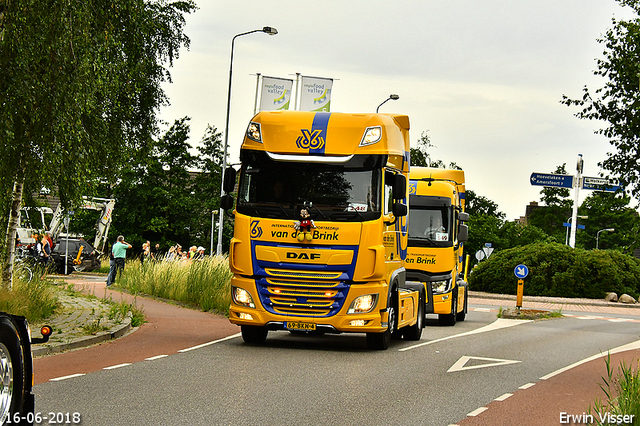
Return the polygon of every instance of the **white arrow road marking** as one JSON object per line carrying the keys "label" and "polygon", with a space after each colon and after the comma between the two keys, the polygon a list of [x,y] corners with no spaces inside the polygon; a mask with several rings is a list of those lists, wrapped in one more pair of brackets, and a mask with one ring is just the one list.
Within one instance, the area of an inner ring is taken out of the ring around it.
{"label": "white arrow road marking", "polygon": [[481,333],[499,329],[511,327],[526,323],[533,322],[533,320],[516,320],[499,318],[494,322],[488,325],[475,330],[473,330],[455,335],[449,336],[442,338],[399,349],[399,351],[406,351],[420,347],[451,339],[459,337]]}
{"label": "white arrow road marking", "polygon": [[[463,356],[446,372],[451,372],[467,370],[489,367],[512,364],[522,362],[520,361],[491,358],[479,357]],[[466,366],[466,363],[471,360],[488,361],[484,364]]]}

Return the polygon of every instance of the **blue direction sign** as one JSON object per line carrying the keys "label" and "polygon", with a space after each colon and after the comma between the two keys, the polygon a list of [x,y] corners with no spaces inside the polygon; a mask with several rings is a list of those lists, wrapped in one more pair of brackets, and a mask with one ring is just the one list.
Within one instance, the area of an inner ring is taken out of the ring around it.
{"label": "blue direction sign", "polygon": [[603,178],[589,177],[582,177],[582,184],[581,188],[583,189],[600,191],[609,192],[615,192],[622,187],[617,182],[611,181]]}
{"label": "blue direction sign", "polygon": [[[578,224],[576,227],[578,228],[576,229],[585,229],[585,225]],[[563,225],[565,227],[571,227],[571,224],[566,222],[564,222]]]}
{"label": "blue direction sign", "polygon": [[570,175],[556,174],[532,173],[530,179],[531,185],[535,185],[542,186],[552,187],[573,188],[573,182],[574,176]]}
{"label": "blue direction sign", "polygon": [[516,266],[514,270],[514,273],[517,278],[522,279],[523,279],[528,275],[529,271],[526,265],[521,264],[517,266]]}

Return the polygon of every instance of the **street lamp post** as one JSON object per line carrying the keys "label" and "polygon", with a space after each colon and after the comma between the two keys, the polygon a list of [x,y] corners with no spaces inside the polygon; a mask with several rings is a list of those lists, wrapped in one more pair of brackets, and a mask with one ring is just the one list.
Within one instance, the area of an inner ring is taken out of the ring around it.
{"label": "street lamp post", "polygon": [[602,229],[597,232],[596,249],[598,249],[599,243],[599,236],[601,232],[613,232],[616,230],[613,228],[605,228],[607,229]]}
{"label": "street lamp post", "polygon": [[[228,136],[229,132],[230,104],[231,99],[232,77],[233,58],[234,46],[235,41],[238,37],[258,32],[262,32],[271,35],[275,35],[279,32],[275,28],[266,26],[261,29],[254,30],[238,34],[233,37],[231,47],[230,65],[229,74],[228,91],[225,126],[225,133],[223,153],[223,164],[221,174],[221,180],[220,197],[224,196],[224,188],[223,186],[225,171],[227,164],[226,160],[227,158]],[[217,255],[222,255],[222,245],[223,223],[224,216],[222,207],[219,210],[219,227],[218,232]]]}
{"label": "street lamp post", "polygon": [[399,99],[399,95],[395,94],[391,94],[390,96],[377,107],[376,112],[377,113],[379,112],[379,108],[385,103],[390,100],[397,100]]}

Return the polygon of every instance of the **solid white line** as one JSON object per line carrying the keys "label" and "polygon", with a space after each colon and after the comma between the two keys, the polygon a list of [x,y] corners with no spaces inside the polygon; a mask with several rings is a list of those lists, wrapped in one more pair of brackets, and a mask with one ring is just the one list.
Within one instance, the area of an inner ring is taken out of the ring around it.
{"label": "solid white line", "polygon": [[488,409],[487,407],[481,407],[477,409],[466,415],[469,417],[474,417],[480,414]]}
{"label": "solid white line", "polygon": [[535,383],[528,383],[526,384],[521,386],[518,388],[524,390],[529,388],[535,385]]}
{"label": "solid white line", "polygon": [[473,311],[478,312],[489,312],[492,310],[489,308],[472,308]]}
{"label": "solid white line", "polygon": [[78,374],[67,375],[69,376],[64,376],[56,378],[50,379],[50,381],[60,381],[72,378],[84,376],[86,374],[82,373],[76,373]]}
{"label": "solid white line", "polygon": [[103,370],[111,370],[127,366],[131,365],[131,363],[123,363],[121,364],[120,364],[108,367],[103,368]]}
{"label": "solid white line", "polygon": [[151,361],[159,359],[166,357],[168,357],[168,355],[164,354],[163,355],[159,355],[151,357],[145,359],[145,361]]}
{"label": "solid white line", "polygon": [[640,340],[627,344],[592,356],[560,369],[555,371],[540,378],[542,380],[546,380],[570,369],[578,366],[585,363],[605,356],[608,354],[613,354],[629,350],[640,349]]}
{"label": "solid white line", "polygon": [[447,340],[459,337],[481,333],[499,329],[506,328],[519,325],[526,323],[533,322],[533,320],[519,320],[505,319],[501,318],[488,325],[478,329],[455,335],[449,336],[442,338],[399,349],[400,352],[406,351],[428,345]]}
{"label": "solid white line", "polygon": [[512,396],[514,395],[510,393],[506,393],[501,396],[495,399],[495,401],[503,401]]}
{"label": "solid white line", "polygon": [[236,333],[238,334],[233,335],[217,340],[209,342],[192,347],[180,350],[176,352],[182,353],[201,348],[228,340],[241,336],[241,333]]}

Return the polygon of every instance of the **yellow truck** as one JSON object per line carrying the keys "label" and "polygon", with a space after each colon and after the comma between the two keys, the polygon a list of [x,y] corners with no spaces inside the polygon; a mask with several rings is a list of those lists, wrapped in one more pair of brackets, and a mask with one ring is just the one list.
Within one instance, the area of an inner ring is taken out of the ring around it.
{"label": "yellow truck", "polygon": [[[419,340],[424,326],[424,285],[406,281],[404,262],[407,251],[407,211],[409,159],[409,118],[403,115],[280,111],[259,113],[250,121],[240,152],[241,165],[236,203],[234,233],[230,246],[229,260],[232,273],[230,321],[241,326],[244,342],[263,343],[271,330],[303,331],[309,333],[365,333],[368,348],[386,350],[392,337]],[[232,192],[236,181],[236,171],[230,167],[225,173],[223,209],[233,208]]]}
{"label": "yellow truck", "polygon": [[469,221],[469,215],[465,211],[465,180],[464,171],[421,167],[411,167],[409,185],[409,219],[408,254],[406,259],[407,279],[424,283],[427,297],[425,312],[437,314],[440,325],[455,325],[456,321],[463,321],[466,317],[468,292],[464,272],[463,243],[468,239],[468,228],[465,222]]}

